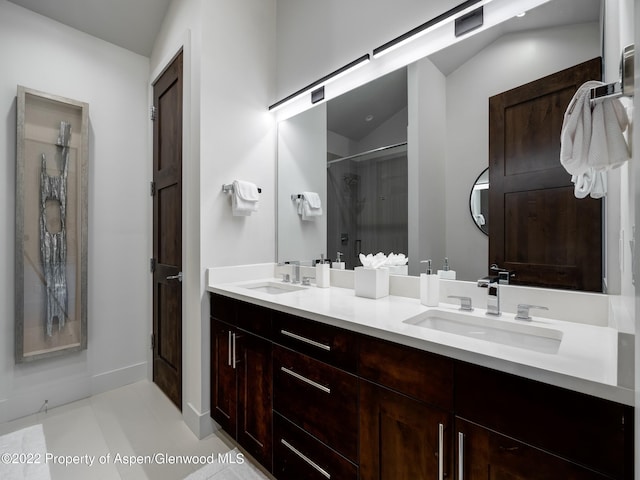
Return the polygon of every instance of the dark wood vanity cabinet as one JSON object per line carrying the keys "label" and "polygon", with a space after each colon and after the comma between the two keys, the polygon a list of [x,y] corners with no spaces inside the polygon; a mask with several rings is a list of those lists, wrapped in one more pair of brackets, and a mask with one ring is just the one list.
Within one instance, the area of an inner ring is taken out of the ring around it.
{"label": "dark wood vanity cabinet", "polygon": [[[513,375],[462,362],[457,362],[455,372],[456,449],[460,451],[460,434],[464,435],[463,462],[468,471],[491,472],[490,476],[466,474],[463,479],[489,478],[538,479],[554,478],[579,479],[605,478],[633,479],[633,408],[624,405]],[[550,471],[563,472],[548,476]],[[500,474],[496,472],[508,472],[511,476]]]}
{"label": "dark wood vanity cabinet", "polygon": [[379,480],[391,478],[401,480],[450,478],[452,455],[453,360],[443,357],[369,337],[362,337],[360,341],[359,360],[360,385],[360,479],[365,480],[374,479]]}
{"label": "dark wood vanity cabinet", "polygon": [[501,479],[520,480],[547,480],[551,479],[574,480],[602,480],[622,477],[610,477],[532,446],[460,418],[456,416],[455,423],[455,478],[459,480],[497,480]]}
{"label": "dark wood vanity cabinet", "polygon": [[439,479],[476,480],[543,480],[633,479],[633,408],[620,404],[335,327],[212,294],[212,361],[211,384],[212,417],[280,480],[319,479],[402,480]]}
{"label": "dark wood vanity cabinet", "polygon": [[[211,309],[212,318],[211,333],[211,415],[233,438],[266,467],[271,469],[272,461],[272,347],[271,341],[249,332],[270,332],[270,311],[219,296],[212,296]],[[240,329],[238,325],[244,326],[247,330]]]}
{"label": "dark wood vanity cabinet", "polygon": [[360,386],[360,480],[382,480],[386,479],[403,480],[448,478],[451,470],[451,449],[452,417],[450,413],[378,385],[362,380]]}
{"label": "dark wood vanity cabinet", "polygon": [[357,463],[359,454],[358,377],[354,374],[357,369],[357,334],[342,329],[274,311],[272,337],[274,342],[273,351],[273,405],[275,421],[274,440],[274,475],[280,480],[289,479],[293,480],[321,478],[358,479]]}

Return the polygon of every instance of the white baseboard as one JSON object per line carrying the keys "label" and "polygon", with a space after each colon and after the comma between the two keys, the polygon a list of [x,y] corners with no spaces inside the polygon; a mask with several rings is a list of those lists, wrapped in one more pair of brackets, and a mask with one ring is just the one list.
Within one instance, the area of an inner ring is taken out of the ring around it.
{"label": "white baseboard", "polygon": [[4,423],[8,421],[7,409],[8,405],[8,400],[6,399],[0,399],[0,424]]}
{"label": "white baseboard", "polygon": [[95,375],[91,378],[91,395],[95,395],[139,381],[147,378],[147,362],[140,363],[117,369]]}
{"label": "white baseboard", "polygon": [[210,416],[210,412],[201,413],[190,403],[187,402],[186,408],[183,408],[183,419],[188,427],[198,439],[202,439],[206,437],[219,429],[220,427]]}
{"label": "white baseboard", "polygon": [[6,399],[0,399],[0,423],[11,421],[26,416],[37,413],[43,406],[45,399],[49,409],[87,398],[147,378],[147,362],[141,363],[102,373],[93,376],[83,375],[78,375],[51,380],[10,392]]}

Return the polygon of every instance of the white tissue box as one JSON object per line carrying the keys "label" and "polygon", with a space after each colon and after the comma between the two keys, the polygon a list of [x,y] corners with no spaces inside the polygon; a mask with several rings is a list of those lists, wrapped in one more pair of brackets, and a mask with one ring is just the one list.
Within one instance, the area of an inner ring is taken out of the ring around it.
{"label": "white tissue box", "polygon": [[357,267],[354,269],[355,273],[354,284],[356,296],[375,299],[387,296],[389,295],[389,269],[384,267],[378,269],[363,267]]}
{"label": "white tissue box", "polygon": [[399,266],[388,266],[389,274],[392,275],[408,275],[408,265],[403,265]]}

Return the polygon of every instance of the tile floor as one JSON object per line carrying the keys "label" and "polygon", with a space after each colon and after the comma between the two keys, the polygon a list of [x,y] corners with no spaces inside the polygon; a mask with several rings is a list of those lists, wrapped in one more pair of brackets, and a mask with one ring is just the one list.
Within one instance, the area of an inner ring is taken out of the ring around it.
{"label": "tile floor", "polygon": [[[0,435],[24,428],[39,423],[43,425],[48,453],[57,456],[73,455],[80,456],[95,456],[96,460],[92,467],[85,464],[65,466],[49,462],[52,480],[85,480],[89,478],[103,480],[180,480],[203,467],[199,464],[160,464],[149,463],[130,465],[114,462],[118,453],[121,460],[128,457],[161,454],[167,456],[188,455],[209,456],[227,452],[237,446],[224,432],[217,432],[199,441],[182,420],[182,415],[161,391],[151,382],[145,380],[57,408],[0,425]],[[97,459],[110,454],[109,461],[101,465]]]}

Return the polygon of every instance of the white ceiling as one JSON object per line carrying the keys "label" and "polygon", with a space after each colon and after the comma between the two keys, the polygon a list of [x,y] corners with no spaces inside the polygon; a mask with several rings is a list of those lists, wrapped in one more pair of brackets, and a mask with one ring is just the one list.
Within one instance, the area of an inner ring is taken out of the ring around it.
{"label": "white ceiling", "polygon": [[13,3],[86,33],[147,57],[151,55],[154,42],[171,0],[8,0]]}

